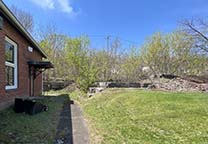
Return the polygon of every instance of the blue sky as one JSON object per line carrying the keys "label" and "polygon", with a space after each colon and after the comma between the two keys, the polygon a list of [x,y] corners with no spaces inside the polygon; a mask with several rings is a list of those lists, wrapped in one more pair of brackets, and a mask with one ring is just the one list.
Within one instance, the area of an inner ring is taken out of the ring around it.
{"label": "blue sky", "polygon": [[184,19],[189,19],[193,17],[204,17],[208,16],[208,0],[2,0],[9,6],[14,5],[21,9],[30,12],[34,16],[35,22],[42,25],[46,25],[55,24],[58,29],[62,32],[68,35],[74,36],[78,36],[82,34],[91,35],[108,35],[117,36],[140,44],[143,43],[146,38],[155,32],[159,31],[164,32],[169,32],[177,28],[178,22]]}

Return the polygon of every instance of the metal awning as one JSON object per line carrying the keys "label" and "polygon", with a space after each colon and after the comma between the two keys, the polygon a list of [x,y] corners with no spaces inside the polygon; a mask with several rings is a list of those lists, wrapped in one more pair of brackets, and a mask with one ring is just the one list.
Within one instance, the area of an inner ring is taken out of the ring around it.
{"label": "metal awning", "polygon": [[30,96],[34,96],[35,86],[35,81],[36,77],[42,73],[46,70],[52,68],[54,68],[53,64],[51,62],[47,61],[28,61],[29,68],[30,84]]}
{"label": "metal awning", "polygon": [[53,64],[51,62],[47,61],[30,61],[29,60],[28,65],[38,69],[47,69],[54,68]]}

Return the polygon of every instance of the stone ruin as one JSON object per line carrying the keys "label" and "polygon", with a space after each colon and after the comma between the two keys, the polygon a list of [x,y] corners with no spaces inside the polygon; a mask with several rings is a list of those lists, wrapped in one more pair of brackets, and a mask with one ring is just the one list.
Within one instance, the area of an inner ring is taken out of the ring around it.
{"label": "stone ruin", "polygon": [[172,78],[166,78],[162,77],[159,79],[155,79],[153,83],[156,89],[168,90],[173,91],[201,91],[208,92],[208,81],[206,77],[202,78],[204,77],[191,76],[183,77],[177,77],[179,76]]}
{"label": "stone ruin", "polygon": [[116,82],[98,82],[94,84],[97,86],[91,87],[90,87],[88,95],[90,98],[93,94],[101,92],[106,88],[134,88],[153,89],[163,90],[172,91],[182,91],[186,92],[190,91],[191,92],[195,91],[204,92],[208,92],[208,77],[204,76],[191,76],[181,77],[173,75],[167,75],[163,74],[158,78],[156,78],[143,80],[137,83]]}

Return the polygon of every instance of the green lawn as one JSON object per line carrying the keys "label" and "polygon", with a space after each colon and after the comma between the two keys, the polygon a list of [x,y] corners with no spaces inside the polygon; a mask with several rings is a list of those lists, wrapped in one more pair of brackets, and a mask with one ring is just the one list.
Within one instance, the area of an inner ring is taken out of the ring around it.
{"label": "green lawn", "polygon": [[130,89],[112,89],[104,92],[104,93],[95,95],[90,99],[81,103],[85,113],[85,115],[88,120],[91,136],[91,143],[116,144],[136,144],[134,143],[143,144],[164,144],[177,143],[181,144],[185,143],[202,144],[208,143],[208,93],[179,93],[169,92],[149,91]]}
{"label": "green lawn", "polygon": [[45,104],[49,107],[49,111],[40,113],[36,115],[32,116],[24,114],[15,114],[12,108],[10,108],[0,112],[0,144],[14,144],[18,143],[23,144],[42,144],[40,143],[47,144],[52,144],[56,133],[56,129],[58,124],[60,112],[62,110],[63,104],[67,99],[68,101],[68,97],[63,95],[64,96],[54,97],[49,97],[45,99],[41,100],[38,100],[42,103]]}

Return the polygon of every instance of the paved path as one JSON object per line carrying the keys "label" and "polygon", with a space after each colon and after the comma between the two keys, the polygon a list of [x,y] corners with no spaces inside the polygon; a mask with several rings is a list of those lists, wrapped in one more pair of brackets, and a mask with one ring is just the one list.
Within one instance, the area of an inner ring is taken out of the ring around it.
{"label": "paved path", "polygon": [[89,134],[87,126],[85,120],[84,122],[83,114],[78,104],[71,102],[66,102],[64,105],[63,109],[60,116],[60,121],[57,130],[56,138],[54,142],[54,144],[89,144]]}
{"label": "paved path", "polygon": [[76,104],[71,105],[72,118],[73,132],[73,144],[89,144],[89,134],[87,126],[85,120],[84,120],[82,112],[79,106],[75,103]]}

